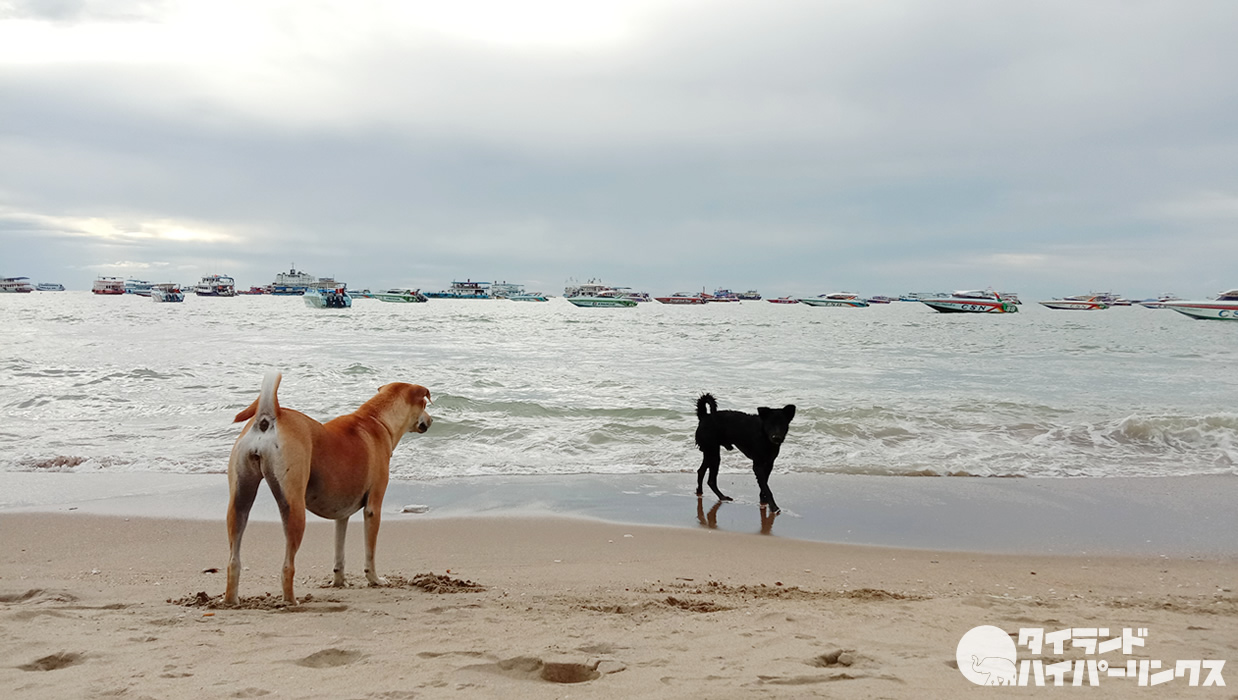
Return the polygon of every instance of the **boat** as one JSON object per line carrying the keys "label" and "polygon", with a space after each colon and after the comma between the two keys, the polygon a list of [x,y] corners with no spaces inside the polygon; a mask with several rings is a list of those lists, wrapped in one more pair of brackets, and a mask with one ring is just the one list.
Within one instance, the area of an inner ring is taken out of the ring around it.
{"label": "boat", "polygon": [[141,296],[151,296],[152,283],[148,281],[133,279],[131,278],[124,281],[125,294],[135,294]]}
{"label": "boat", "polygon": [[782,297],[766,299],[769,303],[780,304],[796,304],[800,303],[800,299],[787,296]]}
{"label": "boat", "polygon": [[889,304],[896,300],[892,297],[882,295],[876,295],[865,300],[872,304]]}
{"label": "boat", "polygon": [[706,303],[706,299],[700,295],[691,295],[677,292],[669,296],[663,297],[655,297],[655,300],[663,304],[676,305],[702,305]]}
{"label": "boat", "polygon": [[352,298],[344,287],[340,287],[333,289],[309,289],[302,295],[306,305],[315,308],[326,308],[331,309],[350,308],[352,304]]}
{"label": "boat", "polygon": [[542,302],[548,301],[548,297],[544,294],[540,292],[523,292],[506,297],[512,301],[519,301]]}
{"label": "boat", "polygon": [[1238,320],[1238,289],[1231,289],[1220,294],[1216,299],[1209,301],[1176,300],[1163,302],[1163,307],[1168,308],[1196,319]]}
{"label": "boat", "polygon": [[152,285],[150,296],[154,302],[163,303],[184,302],[185,296],[179,285],[174,283],[161,283]]}
{"label": "boat", "polygon": [[45,282],[41,282],[36,285],[36,291],[65,291],[63,284]]}
{"label": "boat", "polygon": [[863,299],[859,298],[859,295],[851,292],[836,292],[813,297],[799,298],[800,302],[810,306],[829,307],[864,308],[868,307],[869,303]]}
{"label": "boat", "polygon": [[28,281],[29,277],[4,277],[0,279],[0,293],[30,293],[35,291],[35,287]]}
{"label": "boat", "polygon": [[1147,299],[1139,301],[1138,304],[1146,308],[1157,309],[1167,308],[1166,304],[1170,302],[1182,301],[1181,297],[1176,296],[1172,294],[1163,294],[1153,299]]}
{"label": "boat", "polygon": [[383,302],[398,303],[424,303],[429,299],[418,290],[402,289],[391,289],[379,292],[368,293],[366,298],[373,298]]}
{"label": "boat", "polygon": [[215,274],[204,276],[194,290],[197,296],[216,297],[232,297],[236,295],[234,279],[228,276]]}
{"label": "boat", "polygon": [[624,297],[638,303],[643,303],[652,302],[653,298],[646,292],[631,291],[629,288],[621,288]]}
{"label": "boat", "polygon": [[491,284],[487,282],[474,282],[469,279],[464,282],[453,281],[448,290],[424,293],[428,298],[443,299],[489,299],[493,297],[489,291]]}
{"label": "boat", "polygon": [[272,293],[270,287],[255,286],[251,286],[248,290],[235,292],[239,295],[263,295]]}
{"label": "boat", "polygon": [[605,285],[594,279],[582,284],[565,286],[565,297],[571,303],[580,307],[635,307],[639,302],[632,295],[628,288],[616,288]]}
{"label": "boat", "polygon": [[100,276],[92,283],[92,293],[103,295],[121,295],[125,294],[125,282],[121,277],[104,276]]}
{"label": "boat", "polygon": [[1005,299],[998,293],[991,290],[966,290],[954,292],[947,296],[932,298],[920,298],[920,302],[942,313],[1013,313],[1018,311],[1017,305]]}
{"label": "boat", "polygon": [[628,298],[617,292],[613,295],[609,295],[604,292],[596,296],[581,296],[569,297],[567,300],[574,305],[580,307],[634,307],[639,303],[634,300]]}
{"label": "boat", "polygon": [[749,290],[738,294],[737,295],[741,301],[758,301],[762,300],[762,295],[756,290]]}
{"label": "boat", "polygon": [[1047,308],[1059,310],[1105,310],[1111,307],[1100,295],[1091,294],[1068,297],[1038,302]]}
{"label": "boat", "polygon": [[741,300],[738,294],[728,289],[718,288],[708,301],[713,302],[739,302]]}

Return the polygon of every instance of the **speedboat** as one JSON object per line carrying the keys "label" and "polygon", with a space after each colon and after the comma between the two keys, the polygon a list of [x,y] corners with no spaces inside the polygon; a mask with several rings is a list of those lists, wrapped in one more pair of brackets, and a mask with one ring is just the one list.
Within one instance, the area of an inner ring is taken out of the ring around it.
{"label": "speedboat", "polygon": [[307,306],[314,308],[324,308],[333,309],[350,308],[353,300],[344,287],[333,289],[311,289],[306,291],[302,297]]}
{"label": "speedboat", "polygon": [[721,288],[717,289],[709,300],[711,302],[737,302],[741,301],[741,297],[736,293],[728,289]]}
{"label": "speedboat", "polygon": [[892,297],[882,295],[879,295],[868,298],[867,301],[871,304],[887,304],[891,303],[896,300]]}
{"label": "speedboat", "polygon": [[565,298],[574,305],[580,307],[635,307],[638,301],[629,294],[624,292],[624,288],[613,288],[591,279],[589,282],[565,287]]}
{"label": "speedboat", "polygon": [[179,285],[172,283],[161,283],[152,286],[150,295],[153,301],[159,303],[183,302],[185,296]]}
{"label": "speedboat", "polygon": [[1018,311],[1018,306],[1007,300],[1000,294],[991,290],[964,290],[952,292],[949,296],[919,299],[920,302],[940,312],[947,313],[1013,313]]}
{"label": "speedboat", "polygon": [[699,295],[690,295],[679,292],[677,292],[669,296],[663,297],[655,297],[655,300],[663,304],[678,305],[702,305],[706,303],[706,299]]}
{"label": "speedboat", "polygon": [[544,294],[540,292],[523,292],[511,295],[506,298],[512,301],[544,302],[548,301],[548,297]]}
{"label": "speedboat", "polygon": [[859,295],[851,292],[834,292],[836,293],[823,294],[816,297],[807,297],[798,299],[801,303],[812,306],[827,307],[867,308],[870,303],[858,297]]}
{"label": "speedboat", "polygon": [[1045,301],[1038,302],[1047,308],[1059,310],[1107,310],[1111,305],[1100,295],[1080,295]]}
{"label": "speedboat", "polygon": [[28,281],[29,277],[4,277],[0,279],[0,293],[29,293],[35,291],[35,287]]}
{"label": "speedboat", "polygon": [[787,296],[782,297],[766,299],[769,303],[780,304],[796,304],[800,303],[800,299]]}
{"label": "speedboat", "polygon": [[390,289],[384,291],[371,293],[365,296],[385,302],[396,303],[424,303],[429,299],[418,290],[402,289]]}
{"label": "speedboat", "polygon": [[125,294],[125,282],[121,277],[104,276],[100,276],[93,282],[92,289],[92,293],[102,295],[121,295]]}
{"label": "speedboat", "polygon": [[1165,305],[1170,302],[1181,301],[1181,297],[1171,294],[1163,294],[1154,299],[1146,299],[1138,302],[1139,305],[1150,309],[1156,309],[1169,308]]}
{"label": "speedboat", "polygon": [[1222,292],[1216,299],[1209,301],[1194,301],[1182,300],[1166,301],[1162,303],[1163,308],[1168,308],[1193,318],[1200,319],[1238,320],[1238,288]]}
{"label": "speedboat", "polygon": [[36,285],[36,291],[65,291],[63,284],[46,282],[41,282]]}
{"label": "speedboat", "polygon": [[762,295],[756,290],[748,290],[735,295],[742,301],[758,301],[762,300]]}

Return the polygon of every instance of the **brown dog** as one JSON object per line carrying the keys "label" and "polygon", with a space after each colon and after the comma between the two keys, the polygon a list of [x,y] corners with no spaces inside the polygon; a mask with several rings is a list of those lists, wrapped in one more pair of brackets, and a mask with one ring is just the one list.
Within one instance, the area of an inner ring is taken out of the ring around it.
{"label": "brown dog", "polygon": [[294,560],[305,531],[305,510],[336,521],[334,586],[344,586],[344,543],[349,516],[364,507],[366,576],[373,586],[384,582],[375,573],[374,552],[392,452],[404,434],[411,430],[424,434],[433,421],[426,410],[431,394],[424,386],[401,383],[388,384],[352,414],[341,416],[323,424],[295,410],[281,408],[276,395],[282,374],[267,373],[258,399],[235,417],[234,422],[250,420],[235,443],[229,461],[230,504],[226,518],[231,550],[224,603],[238,604],[241,540],[260,484],[265,478],[279,507],[286,538],[286,554],[282,572],[283,599],[296,605],[293,588]]}

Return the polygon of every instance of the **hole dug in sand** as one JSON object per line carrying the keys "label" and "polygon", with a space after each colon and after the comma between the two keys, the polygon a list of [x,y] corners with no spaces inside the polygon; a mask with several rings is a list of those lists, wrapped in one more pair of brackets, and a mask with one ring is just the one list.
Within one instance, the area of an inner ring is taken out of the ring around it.
{"label": "hole dug in sand", "polygon": [[314,653],[294,662],[298,665],[310,668],[330,668],[348,665],[364,657],[360,652],[333,648],[329,648]]}
{"label": "hole dug in sand", "polygon": [[[539,680],[547,682],[563,684],[572,684],[592,681],[602,677],[603,673],[598,670],[602,662],[598,660],[591,660],[585,663],[581,663],[565,658],[546,661],[536,657],[520,656],[488,664],[466,667],[470,669],[495,673],[506,676],[526,680]],[[622,670],[622,665],[611,664],[616,670]]]}
{"label": "hole dug in sand", "polygon": [[32,662],[17,667],[25,671],[52,671],[68,667],[82,662],[84,658],[84,654],[69,652],[58,652],[58,653],[43,657]]}

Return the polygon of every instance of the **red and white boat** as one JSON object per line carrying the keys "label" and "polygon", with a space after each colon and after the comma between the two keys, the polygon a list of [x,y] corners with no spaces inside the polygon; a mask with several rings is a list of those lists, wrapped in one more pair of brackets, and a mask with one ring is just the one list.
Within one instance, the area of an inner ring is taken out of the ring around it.
{"label": "red and white boat", "polygon": [[1047,308],[1059,310],[1105,310],[1110,308],[1110,304],[1100,295],[1080,295],[1046,301],[1040,301],[1039,303]]}
{"label": "red and white boat", "polygon": [[780,304],[799,304],[799,299],[787,296],[782,297],[766,299],[769,303]]}
{"label": "red and white boat", "polygon": [[106,295],[122,295],[126,293],[125,285],[125,281],[122,277],[100,276],[93,283],[91,292],[95,294]]}
{"label": "red and white boat", "polygon": [[920,302],[942,313],[1013,313],[1018,311],[1018,306],[998,293],[991,290],[965,290],[954,292],[947,297],[920,298]]}
{"label": "red and white boat", "polygon": [[1238,288],[1222,292],[1216,299],[1209,301],[1192,301],[1184,300],[1166,301],[1162,303],[1162,308],[1168,308],[1196,319],[1233,320],[1238,320]]}
{"label": "red and white boat", "polygon": [[0,279],[0,293],[30,293],[35,291],[35,287],[30,283],[28,277],[4,277]]}
{"label": "red and white boat", "polygon": [[665,297],[655,297],[654,299],[660,303],[672,305],[701,305],[706,303],[706,299],[699,295],[689,295],[681,293],[676,293]]}

